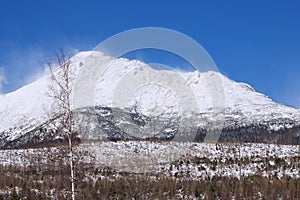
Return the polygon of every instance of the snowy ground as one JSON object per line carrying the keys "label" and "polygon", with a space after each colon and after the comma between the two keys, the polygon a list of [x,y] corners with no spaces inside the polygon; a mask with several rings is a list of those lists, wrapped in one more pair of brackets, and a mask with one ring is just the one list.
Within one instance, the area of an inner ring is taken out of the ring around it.
{"label": "snowy ground", "polygon": [[[261,144],[220,144],[198,143],[160,142],[145,142],[129,141],[127,142],[114,142],[88,143],[82,144],[76,149],[84,152],[83,161],[87,163],[92,162],[97,165],[110,167],[117,171],[123,172],[148,173],[163,173],[169,176],[180,178],[180,177],[196,179],[217,176],[223,176],[238,177],[251,175],[274,176],[280,177],[287,176],[294,178],[300,178],[300,155],[299,146],[287,145]],[[16,150],[0,150],[0,164],[5,165],[18,165],[23,166],[28,165],[33,160],[37,162],[43,162],[46,158],[44,154],[45,151],[49,153],[56,151],[56,148],[44,150],[38,149]]]}

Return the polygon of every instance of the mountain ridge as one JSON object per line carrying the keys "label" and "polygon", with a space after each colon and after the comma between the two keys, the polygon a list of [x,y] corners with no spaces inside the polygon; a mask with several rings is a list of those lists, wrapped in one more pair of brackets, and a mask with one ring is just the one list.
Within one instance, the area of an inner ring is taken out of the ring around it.
{"label": "mountain ridge", "polygon": [[[256,92],[254,88],[246,83],[234,81],[217,72],[210,71],[206,72],[187,72],[163,70],[155,70],[148,65],[140,61],[123,58],[111,58],[99,52],[82,52],[75,55],[72,59],[72,66],[76,75],[88,65],[92,65],[96,70],[101,60],[107,60],[109,65],[96,80],[93,103],[73,109],[80,110],[90,107],[94,109],[88,111],[89,115],[94,115],[94,119],[86,127],[98,126],[97,134],[104,134],[106,138],[114,139],[109,132],[103,130],[108,129],[113,136],[119,134],[118,139],[149,139],[154,137],[148,137],[150,132],[159,135],[158,139],[166,138],[165,136],[169,134],[168,138],[173,139],[175,135],[180,133],[180,126],[194,126],[194,136],[201,142],[209,130],[227,130],[227,136],[222,133],[219,140],[230,141],[235,135],[245,132],[244,141],[251,137],[259,132],[276,136],[275,143],[279,141],[278,137],[285,134],[295,140],[299,137],[300,113],[299,109],[288,106],[275,102],[264,94]],[[53,108],[53,102],[47,93],[50,82],[50,76],[46,76],[13,92],[0,96],[0,136],[1,142],[0,147],[5,148],[8,143],[12,143],[30,133],[34,135],[43,135],[51,133],[54,138],[55,132],[40,124],[46,124],[49,119],[49,114]],[[172,118],[173,128],[158,119],[155,123],[160,124],[160,129],[153,130],[149,121],[143,121],[143,116],[150,119],[155,118]],[[146,136],[134,134],[128,135],[128,131],[141,133],[141,129]],[[138,107],[133,118],[130,110],[134,106]],[[40,131],[32,133],[39,125],[46,131]],[[102,116],[101,110],[109,109],[107,116]],[[221,81],[222,88],[215,84],[215,80]],[[84,78],[93,77],[92,72],[85,72],[91,75]],[[211,90],[217,90],[216,94],[212,94]],[[185,118],[182,123],[179,118]],[[121,110],[114,111],[114,107]],[[273,139],[269,135],[265,138]],[[263,138],[260,142],[267,142]],[[130,130],[125,131],[128,125]],[[221,98],[214,101],[215,97]],[[104,120],[108,124],[102,124]],[[85,85],[86,89],[90,85]],[[30,139],[26,142],[30,144]],[[118,100],[123,98],[126,100]]]}

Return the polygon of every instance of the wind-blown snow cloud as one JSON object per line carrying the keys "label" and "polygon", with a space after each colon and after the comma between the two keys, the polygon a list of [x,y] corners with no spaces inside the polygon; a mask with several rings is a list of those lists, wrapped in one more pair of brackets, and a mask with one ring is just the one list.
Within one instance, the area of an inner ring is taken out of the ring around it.
{"label": "wind-blown snow cloud", "polygon": [[3,87],[6,81],[6,79],[4,74],[4,70],[1,66],[0,69],[0,94],[2,94]]}
{"label": "wind-blown snow cloud", "polygon": [[[55,57],[55,51],[58,49],[48,49],[42,48],[38,46],[33,45],[30,47],[20,47],[14,44],[7,44],[6,47],[7,51],[1,55],[1,59],[0,68],[2,65],[2,73],[0,70],[0,93],[11,92],[42,77],[46,75],[48,71],[43,60],[46,57]],[[66,53],[75,54],[79,50],[72,48],[66,48]],[[5,76],[3,75],[5,70]]]}
{"label": "wind-blown snow cloud", "polygon": [[300,97],[299,97],[296,102],[295,106],[299,108],[300,108]]}
{"label": "wind-blown snow cloud", "polygon": [[49,74],[50,72],[49,68],[45,66],[44,68],[37,68],[35,72],[31,74],[27,75],[24,81],[24,84],[27,84],[37,80]]}
{"label": "wind-blown snow cloud", "polygon": [[[23,83],[24,85],[30,83],[39,79],[47,75],[49,75],[50,71],[49,67],[46,66],[45,63],[42,62],[42,64],[38,65],[37,64],[33,71],[33,72],[28,74],[25,78]],[[68,55],[74,55],[80,51],[77,49],[72,49],[65,53]],[[36,58],[36,61],[32,61],[32,62],[36,62],[42,58]],[[55,63],[55,60],[54,61]]]}
{"label": "wind-blown snow cloud", "polygon": [[14,91],[15,90],[34,80],[39,75],[44,71],[43,62],[43,58],[45,54],[40,48],[16,48],[10,47],[12,48],[7,48],[8,50],[5,54],[1,55],[2,61],[1,65],[2,67],[2,71],[0,71],[0,89],[2,93]]}

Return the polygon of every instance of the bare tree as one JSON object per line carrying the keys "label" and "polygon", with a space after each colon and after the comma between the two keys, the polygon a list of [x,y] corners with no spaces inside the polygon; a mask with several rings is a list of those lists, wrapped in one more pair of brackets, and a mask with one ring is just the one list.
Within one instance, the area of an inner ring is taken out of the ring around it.
{"label": "bare tree", "polygon": [[71,186],[72,200],[75,200],[75,180],[74,163],[73,140],[75,134],[74,127],[74,118],[71,106],[71,100],[72,84],[73,78],[71,68],[71,56],[66,56],[65,52],[61,49],[56,55],[56,59],[55,63],[45,58],[45,62],[49,69],[50,69],[52,82],[50,86],[49,85],[50,91],[50,96],[54,99],[57,110],[55,114],[55,118],[59,119],[59,124],[60,128],[59,129],[63,135],[67,137],[69,150],[69,162],[70,168]]}

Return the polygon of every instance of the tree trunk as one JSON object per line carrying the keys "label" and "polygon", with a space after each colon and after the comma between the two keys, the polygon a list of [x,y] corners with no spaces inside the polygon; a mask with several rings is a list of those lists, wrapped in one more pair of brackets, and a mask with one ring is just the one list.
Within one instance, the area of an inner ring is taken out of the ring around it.
{"label": "tree trunk", "polygon": [[72,196],[72,200],[75,200],[75,180],[74,169],[73,156],[73,152],[72,145],[71,136],[69,135],[68,139],[69,143],[70,159],[69,157],[70,168],[71,184],[71,190]]}

